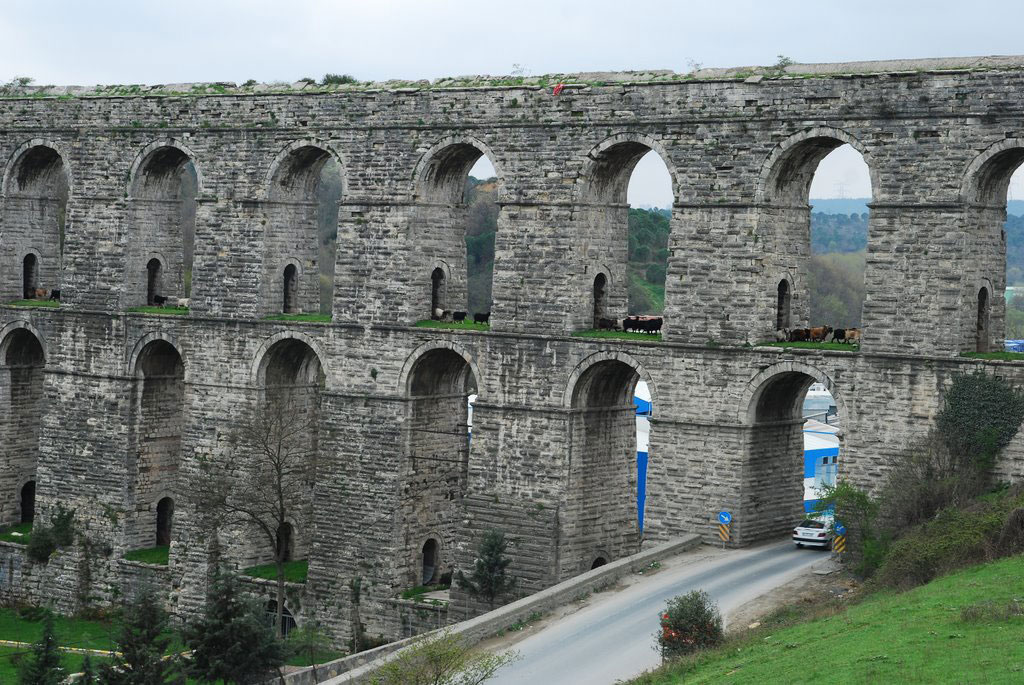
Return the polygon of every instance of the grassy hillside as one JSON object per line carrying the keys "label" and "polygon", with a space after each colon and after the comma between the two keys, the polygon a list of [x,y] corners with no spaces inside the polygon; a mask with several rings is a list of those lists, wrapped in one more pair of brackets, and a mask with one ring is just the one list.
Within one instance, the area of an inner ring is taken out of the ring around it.
{"label": "grassy hillside", "polygon": [[1024,682],[1024,556],[1017,556],[964,570],[902,594],[879,592],[861,603],[816,620],[780,628],[786,618],[778,618],[720,648],[668,666],[632,681],[638,685],[686,683],[790,683],[821,682],[844,683],[929,683],[944,682],[997,683]]}

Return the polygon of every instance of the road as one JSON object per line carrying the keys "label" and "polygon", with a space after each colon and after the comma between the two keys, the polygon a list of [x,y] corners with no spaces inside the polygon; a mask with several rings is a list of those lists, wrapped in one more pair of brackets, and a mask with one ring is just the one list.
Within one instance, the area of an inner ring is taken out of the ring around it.
{"label": "road", "polygon": [[652,647],[659,624],[658,615],[670,598],[694,589],[704,589],[715,600],[727,622],[729,612],[798,576],[814,563],[827,559],[828,555],[818,550],[795,548],[790,540],[746,549],[713,553],[708,548],[686,554],[664,563],[660,571],[619,591],[597,594],[585,608],[556,620],[515,644],[513,648],[521,654],[520,660],[502,669],[490,683],[496,685],[609,684],[632,677],[659,664],[660,658]]}

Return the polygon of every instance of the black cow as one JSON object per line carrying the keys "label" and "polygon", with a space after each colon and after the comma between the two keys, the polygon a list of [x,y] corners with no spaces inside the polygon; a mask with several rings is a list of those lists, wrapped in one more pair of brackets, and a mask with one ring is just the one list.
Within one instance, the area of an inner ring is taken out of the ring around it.
{"label": "black cow", "polygon": [[640,321],[638,317],[630,316],[623,319],[622,324],[622,330],[630,332],[639,330],[639,325]]}
{"label": "black cow", "polygon": [[153,297],[154,305],[162,307],[167,303],[168,299],[169,298],[165,296],[155,295]]}
{"label": "black cow", "polygon": [[453,314],[453,318],[454,322],[463,322],[467,316],[467,312],[463,311],[455,311]]}
{"label": "black cow", "polygon": [[846,342],[846,330],[842,328],[837,328],[832,331],[832,342]]}
{"label": "black cow", "polygon": [[599,318],[597,323],[598,323],[597,330],[619,330],[619,327],[617,321],[613,319],[603,318]]}
{"label": "black cow", "polygon": [[489,311],[485,313],[474,313],[474,323],[480,324],[483,323],[489,323],[490,312]]}
{"label": "black cow", "polygon": [[61,291],[62,290],[58,289],[51,290],[49,299],[59,301],[61,296]]}

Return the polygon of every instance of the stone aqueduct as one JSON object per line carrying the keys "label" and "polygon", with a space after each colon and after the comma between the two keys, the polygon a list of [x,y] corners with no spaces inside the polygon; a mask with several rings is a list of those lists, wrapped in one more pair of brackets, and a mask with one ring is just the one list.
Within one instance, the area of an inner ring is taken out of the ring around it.
{"label": "stone aqueduct", "polygon": [[[601,83],[568,80],[560,96],[541,86],[356,87],[327,92],[28,96],[0,98],[0,158],[4,164],[0,224],[0,301],[16,300],[26,285],[63,291],[59,308],[0,307],[0,517],[14,523],[31,497],[40,517],[62,502],[75,509],[82,541],[42,565],[30,563],[16,545],[0,548],[0,590],[71,609],[86,601],[109,601],[147,570],[123,562],[123,554],[169,535],[170,564],[154,576],[176,612],[187,613],[201,604],[212,554],[246,567],[270,558],[251,530],[208,530],[187,504],[200,460],[224,457],[229,430],[266,390],[296,388],[317,421],[318,478],[293,521],[296,553],[309,558],[309,578],[294,611],[320,620],[342,641],[351,635],[353,578],[362,578],[361,616],[369,633],[397,634],[380,603],[419,580],[424,544],[432,539],[442,568],[466,567],[483,529],[501,527],[517,541],[513,569],[526,593],[637,550],[632,389],[642,376],[654,394],[645,540],[711,530],[715,511],[732,509],[739,545],[778,534],[790,527],[802,500],[799,399],[814,379],[833,390],[844,422],[842,475],[861,484],[876,483],[890,459],[925,430],[950,376],[980,366],[1024,381],[1024,366],[959,357],[1003,338],[1006,185],[1024,155],[1024,60],[1008,60],[979,69],[947,64],[805,77],[723,73],[705,78],[615,76]],[[861,351],[839,352],[758,347],[782,316],[806,324],[810,179],[819,160],[844,142],[861,151],[873,182]],[[595,277],[607,280],[601,310],[620,317],[626,307],[626,187],[633,165],[653,149],[670,169],[674,191],[663,342],[584,339],[569,334],[593,326]],[[455,309],[467,297],[462,185],[481,154],[492,160],[501,185],[490,331],[449,331],[412,326],[430,314],[433,270],[442,268],[445,300]],[[331,322],[269,321],[286,306],[315,309],[318,250],[312,196],[321,166],[333,157],[343,172]],[[166,295],[183,295],[180,172],[193,163],[198,183],[190,311],[185,317],[133,313],[158,275]],[[1024,442],[1016,441],[999,464],[1006,479],[1024,477]],[[471,444],[465,435],[467,393],[476,391]],[[465,596],[454,593],[457,615],[474,609]],[[172,528],[157,528],[175,500]],[[790,311],[778,312],[780,282]]]}

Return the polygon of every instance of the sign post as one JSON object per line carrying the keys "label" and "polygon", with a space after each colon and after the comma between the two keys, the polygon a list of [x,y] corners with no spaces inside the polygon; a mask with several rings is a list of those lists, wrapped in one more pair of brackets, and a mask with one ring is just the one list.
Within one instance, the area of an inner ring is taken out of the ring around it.
{"label": "sign post", "polygon": [[840,554],[844,553],[846,548],[846,536],[847,528],[842,524],[837,521],[834,527],[835,536],[833,540],[832,548],[835,553]]}
{"label": "sign post", "polygon": [[732,518],[731,513],[727,511],[721,511],[718,515],[718,533],[723,545],[723,549],[731,537],[731,532],[730,530]]}

